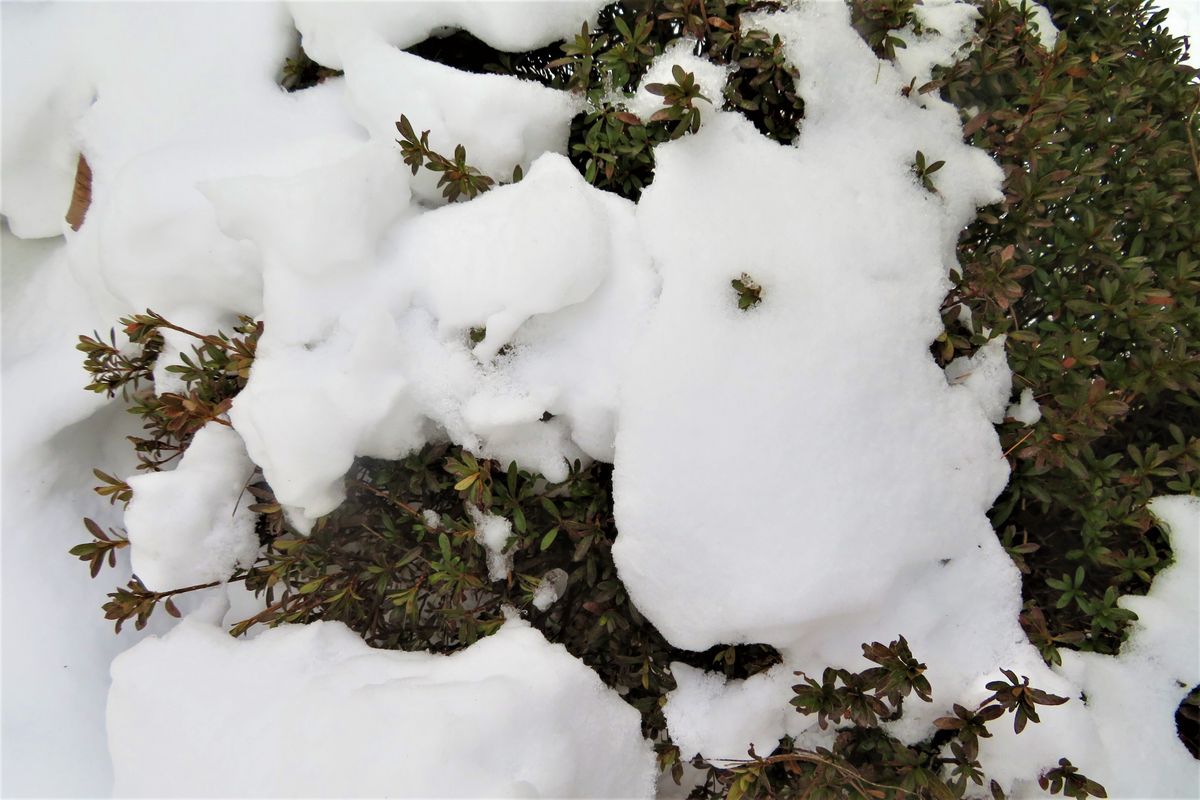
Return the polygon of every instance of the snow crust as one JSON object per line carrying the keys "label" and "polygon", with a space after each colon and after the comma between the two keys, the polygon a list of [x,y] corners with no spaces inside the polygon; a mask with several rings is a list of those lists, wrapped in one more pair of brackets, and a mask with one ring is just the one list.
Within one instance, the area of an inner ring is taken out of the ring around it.
{"label": "snow crust", "polygon": [[475,539],[487,549],[489,577],[492,581],[504,581],[511,572],[512,555],[504,553],[504,549],[513,530],[511,521],[503,517],[482,512],[470,506],[472,521],[475,526]]}
{"label": "snow crust", "polygon": [[1033,24],[1036,29],[1040,43],[1046,50],[1053,51],[1058,39],[1060,32],[1053,22],[1051,13],[1041,4],[1034,2],[1028,2],[1029,7],[1034,11]]}
{"label": "snow crust", "polygon": [[[262,797],[650,797],[655,773],[653,748],[639,736],[640,716],[560,645],[552,645],[526,623],[511,619],[499,632],[452,656],[373,650],[340,622],[278,627],[249,640],[235,640],[218,627],[186,619],[166,636],[143,641],[113,662],[107,722],[119,797],[225,796]],[[164,732],[186,731],[186,743]]]}
{"label": "snow crust", "polygon": [[[383,43],[366,42],[348,51],[344,61],[346,96],[351,114],[373,140],[393,145],[397,135],[396,123],[401,114],[407,116],[418,135],[428,129],[431,148],[450,156],[458,143],[465,146],[471,165],[498,179],[508,179],[518,165],[526,172],[534,158],[545,152],[565,153],[571,118],[580,111],[579,101],[571,95],[509,76],[470,74],[417,57]],[[425,204],[436,205],[442,202],[436,174],[424,169],[412,177],[413,191]],[[386,9],[421,8],[422,3],[400,4],[371,3],[368,7]],[[458,8],[462,3],[428,4],[427,8]],[[297,8],[306,12],[316,4],[303,3]],[[337,6],[339,15],[345,13],[341,4]],[[557,2],[546,7],[558,8]]]}
{"label": "snow crust", "polygon": [[560,568],[554,568],[545,574],[535,589],[532,604],[540,611],[545,611],[558,600],[566,589],[568,581],[568,574]]}

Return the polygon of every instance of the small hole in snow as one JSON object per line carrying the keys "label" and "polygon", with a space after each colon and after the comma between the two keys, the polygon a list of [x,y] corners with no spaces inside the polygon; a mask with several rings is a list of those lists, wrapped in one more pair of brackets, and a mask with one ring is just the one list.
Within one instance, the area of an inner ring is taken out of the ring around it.
{"label": "small hole in snow", "polygon": [[313,87],[321,83],[328,78],[341,76],[344,72],[323,66],[310,58],[301,45],[298,30],[295,37],[295,43],[292,57],[286,58],[281,68],[278,83],[284,90],[290,93]]}
{"label": "small hole in snow", "polygon": [[721,672],[729,679],[744,679],[765,671],[782,662],[782,658],[779,653],[773,646],[765,644],[740,644],[736,645],[717,645],[702,652],[688,652],[677,659],[691,666],[706,670]]}

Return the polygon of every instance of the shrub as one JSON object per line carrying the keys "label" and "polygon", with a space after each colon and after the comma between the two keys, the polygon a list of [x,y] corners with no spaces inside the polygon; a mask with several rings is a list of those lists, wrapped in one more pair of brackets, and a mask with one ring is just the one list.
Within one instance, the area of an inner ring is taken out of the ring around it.
{"label": "shrub", "polygon": [[[1143,1],[1049,3],[1062,36],[1053,52],[1045,51],[1030,28],[1030,15],[1007,3],[988,0],[980,5],[979,45],[964,60],[936,75],[931,87],[960,108],[973,143],[988,150],[1005,169],[1005,202],[980,214],[959,240],[960,275],[944,306],[947,331],[940,358],[971,352],[992,336],[1007,334],[1006,352],[1019,389],[1029,389],[1041,407],[1041,420],[1030,428],[1010,420],[999,431],[1013,464],[1013,478],[991,512],[993,525],[1026,574],[1024,627],[1052,662],[1060,645],[1113,653],[1132,614],[1114,607],[1117,595],[1144,592],[1154,573],[1170,560],[1169,550],[1145,507],[1151,496],[1200,491],[1200,428],[1196,427],[1200,364],[1192,338],[1200,321],[1200,171],[1195,134],[1200,103],[1195,70],[1179,63],[1183,43],[1161,27],[1165,14]],[[970,309],[969,335],[962,323],[960,308]]]}
{"label": "shrub", "polygon": [[[801,714],[817,714],[821,730],[830,723],[849,722],[839,729],[832,748],[800,749],[789,738],[770,756],[759,758],[751,747],[749,760],[729,769],[708,768],[704,782],[692,796],[707,798],[841,797],[845,795],[884,798],[925,797],[952,800],[963,797],[988,780],[978,759],[980,739],[992,737],[987,725],[1009,712],[1018,735],[1029,722],[1040,722],[1037,706],[1066,704],[1067,699],[1029,686],[1029,679],[1001,669],[1005,679],[989,682],[985,687],[992,693],[971,710],[955,703],[952,714],[935,720],[936,731],[919,743],[907,746],[882,729],[879,723],[901,718],[904,699],[915,693],[923,702],[932,702],[932,688],[923,674],[926,666],[914,658],[903,636],[887,645],[877,642],[863,645],[863,656],[878,666],[857,673],[844,669],[825,668],[819,681],[801,673],[791,702]],[[1038,777],[1043,789],[1076,798],[1107,797],[1103,787],[1082,774],[1064,757],[1057,767]],[[994,799],[1001,800],[1005,794],[994,780],[987,785]]]}

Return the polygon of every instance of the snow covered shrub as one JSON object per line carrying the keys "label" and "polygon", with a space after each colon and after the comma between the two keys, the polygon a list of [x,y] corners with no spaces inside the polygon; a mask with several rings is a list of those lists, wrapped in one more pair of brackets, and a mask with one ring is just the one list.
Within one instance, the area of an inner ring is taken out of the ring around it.
{"label": "snow covered shrub", "polygon": [[[953,714],[934,720],[935,732],[922,742],[905,744],[882,728],[880,723],[897,721],[902,716],[904,699],[913,694],[926,703],[932,702],[932,688],[924,673],[927,667],[914,658],[903,636],[887,645],[877,642],[862,645],[864,657],[878,666],[857,673],[844,669],[825,668],[819,681],[801,672],[791,703],[801,714],[816,714],[820,729],[843,721],[831,748],[802,749],[787,737],[770,756],[758,757],[751,747],[749,759],[735,766],[709,767],[703,784],[693,796],[704,798],[844,797],[922,797],[958,799],[986,784],[985,767],[979,761],[980,739],[991,738],[987,725],[1011,712],[1014,732],[1019,734],[1029,722],[1039,723],[1037,705],[1059,706],[1069,700],[1029,686],[1029,679],[1001,669],[1004,679],[987,683],[989,694],[970,709],[954,703]],[[1066,758],[1038,778],[1043,789],[1078,799],[1107,796],[1103,787],[1080,773]],[[992,780],[987,786],[994,800],[1003,800],[1005,792]]]}
{"label": "snow covered shrub", "polygon": [[[411,45],[458,12],[400,5],[340,12],[299,4],[292,11],[324,67],[301,51],[284,69],[284,86],[343,92],[371,143],[355,141],[315,165],[199,181],[206,225],[255,254],[259,292],[233,333],[194,331],[151,311],[121,320],[129,344],[79,337],[95,392],[122,396],[146,432],[131,438],[144,475],[121,478],[97,468],[100,496],[127,505],[125,534],[87,519],[92,540],[71,550],[94,574],[130,550],[135,577],[104,605],[117,628],[145,626],[158,606],[240,582],[256,599],[219,621],[244,642],[188,621],[160,643],[138,649],[115,668],[114,715],[130,738],[113,750],[136,759],[130,721],[156,712],[135,690],[191,652],[221,652],[221,672],[236,691],[238,665],[251,652],[265,652],[300,698],[322,697],[363,646],[425,653],[369,656],[390,673],[426,677],[515,643],[551,652],[601,704],[617,705],[649,741],[613,741],[681,782],[695,766],[698,796],[997,798],[1023,780],[1074,797],[1105,794],[1062,751],[1091,771],[1135,763],[1133,737],[1114,720],[1128,695],[1174,711],[1181,695],[1178,650],[1163,646],[1164,596],[1123,603],[1171,561],[1166,529],[1182,540],[1177,556],[1192,569],[1186,536],[1192,506],[1150,500],[1164,493],[1198,493],[1200,365],[1189,342],[1197,317],[1195,85],[1174,41],[1135,3],[1050,5],[1061,34],[1055,45],[1045,11],[986,1],[851,0],[848,7],[774,0],[665,0],[611,5],[559,46],[504,53],[464,32]],[[876,667],[854,673],[857,644],[905,625],[899,640],[861,645]],[[1080,698],[1014,743],[1038,709]],[[317,652],[331,671],[311,678],[296,663]],[[390,685],[384,699],[401,709],[413,692]],[[518,51],[514,32],[475,27]],[[923,665],[908,650],[909,639],[936,653]],[[1015,724],[1006,732],[986,727],[1007,712]],[[1100,662],[1058,647],[1116,654]]]}
{"label": "snow covered shrub", "polygon": [[[660,698],[673,687],[669,664],[683,662],[739,679],[777,662],[772,648],[730,647],[692,654],[671,647],[631,604],[612,563],[611,547],[616,535],[612,512],[611,466],[574,464],[566,481],[552,483],[517,466],[478,458],[462,447],[432,444],[401,460],[358,459],[346,478],[347,499],[303,536],[292,527],[259,468],[247,474],[243,490],[254,498],[255,534],[264,547],[255,562],[212,581],[148,588],[138,577],[111,593],[103,609],[118,631],[131,619],[140,630],[160,604],[174,617],[180,614],[172,598],[227,582],[241,583],[265,599],[265,607],[231,625],[231,633],[240,636],[256,625],[334,621],[343,622],[374,648],[454,652],[497,630],[505,620],[504,608],[518,609],[552,641],[566,645],[641,712],[647,737],[664,733]],[[249,375],[262,325],[246,319],[236,335],[193,333],[150,311],[120,321],[133,349],[116,347],[116,334],[79,337],[94,391],[120,394],[146,426],[148,437],[131,439],[144,471],[157,472],[185,453],[194,435],[209,423],[226,424],[223,414]],[[166,370],[184,380],[186,392],[154,394],[151,378],[166,329],[183,332],[200,342]],[[89,519],[84,522],[93,539],[70,550],[96,574],[130,539]],[[136,495],[130,485],[97,469],[97,493],[128,506]],[[163,571],[135,546],[135,572]]]}
{"label": "snow covered shrub", "polygon": [[[926,666],[915,661],[902,637],[886,646],[878,642],[863,645],[863,657],[882,666],[855,673],[845,669],[825,668],[819,681],[799,672],[802,682],[792,687],[795,696],[791,702],[801,714],[815,714],[822,731],[830,722],[838,726],[830,746],[806,747],[786,736],[769,756],[761,756],[751,747],[748,759],[725,759],[716,767],[697,760],[696,766],[707,767],[705,778],[692,797],[921,797],[944,798],[980,797],[983,786],[997,800],[1006,797],[1005,789],[986,774],[996,762],[979,756],[981,743],[994,737],[987,725],[1007,713],[1013,713],[1013,732],[1019,734],[1031,723],[1041,722],[1036,706],[1063,706],[1069,699],[1030,687],[1029,679],[1002,668],[1004,679],[987,682],[989,694],[970,708],[955,702],[952,714],[934,719],[935,730],[919,742],[896,737],[904,699],[914,692],[927,703],[936,692],[923,675]],[[1106,797],[1105,787],[1083,774],[1068,758],[1060,758],[1056,766],[1043,769],[1036,782],[1046,792],[1075,798]],[[1181,714],[1194,716],[1195,691],[1181,705]],[[1184,737],[1195,758],[1194,739]],[[1088,703],[1086,695],[1072,701]]]}

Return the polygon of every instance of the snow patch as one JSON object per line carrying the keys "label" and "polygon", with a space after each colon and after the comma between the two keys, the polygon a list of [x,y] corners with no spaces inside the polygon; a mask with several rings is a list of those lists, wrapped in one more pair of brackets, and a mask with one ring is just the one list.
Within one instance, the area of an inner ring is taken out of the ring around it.
{"label": "snow patch", "polygon": [[307,53],[317,62],[331,68],[342,69],[358,50],[381,41],[399,48],[410,47],[442,31],[453,29],[465,29],[496,49],[512,52],[531,50],[577,35],[583,22],[594,22],[598,12],[606,3],[601,0],[512,0],[505,2],[419,2],[385,3],[291,2],[289,7]]}
{"label": "snow patch", "polygon": [[973,396],[990,422],[997,425],[1003,421],[1012,391],[1012,372],[1008,365],[1005,349],[1005,336],[1001,335],[991,340],[972,356],[955,358],[945,368],[945,376],[951,386],[961,386]]}
{"label": "snow patch", "polygon": [[133,571],[148,589],[161,591],[227,579],[237,566],[250,566],[260,546],[255,531],[256,514],[247,510],[254,498],[244,489],[256,470],[246,455],[241,437],[230,427],[211,422],[196,433],[175,470],[140,474],[126,479],[134,494],[125,512],[124,522],[130,542]]}
{"label": "snow patch", "polygon": [[467,506],[475,529],[475,540],[487,549],[489,578],[493,581],[503,581],[508,578],[512,567],[512,554],[503,552],[513,531],[511,521],[503,517],[483,512],[473,506]]}
{"label": "snow patch", "polygon": [[[640,735],[640,716],[560,645],[552,645],[526,623],[509,620],[499,632],[452,656],[373,650],[341,623],[322,622],[267,630],[250,640],[236,640],[216,627],[185,618],[169,635],[141,643],[114,661],[108,709],[109,742],[116,776],[115,795],[125,797],[208,796],[281,797],[650,797],[655,773],[653,749]],[[163,731],[187,731],[186,745]]]}
{"label": "snow patch", "polygon": [[1031,388],[1024,388],[1018,402],[1009,406],[1005,412],[1007,416],[1027,426],[1035,425],[1041,418],[1041,411]]}

